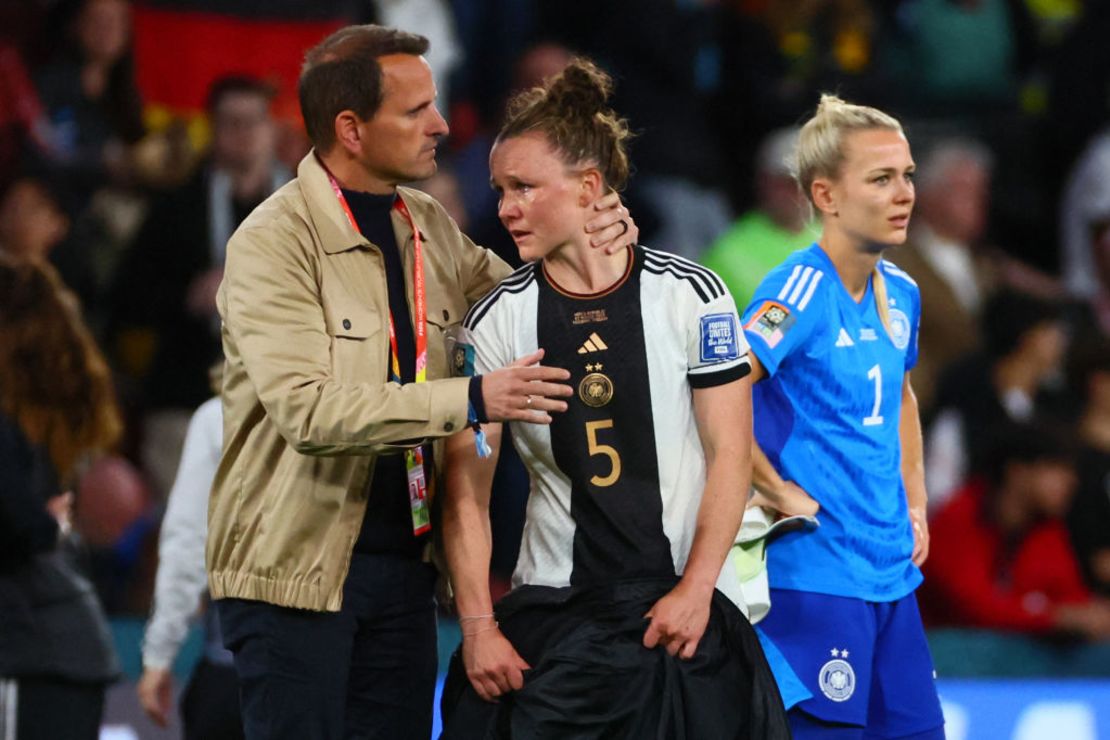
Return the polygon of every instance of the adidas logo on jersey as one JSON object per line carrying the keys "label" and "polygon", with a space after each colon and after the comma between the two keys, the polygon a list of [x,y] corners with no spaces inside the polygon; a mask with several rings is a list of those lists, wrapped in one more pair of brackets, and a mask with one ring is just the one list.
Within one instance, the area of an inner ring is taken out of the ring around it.
{"label": "adidas logo on jersey", "polygon": [[844,328],[842,327],[840,330],[835,346],[838,347],[849,347],[854,346],[854,343]]}
{"label": "adidas logo on jersey", "polygon": [[595,331],[577,350],[578,354],[584,354],[602,351],[609,348]]}

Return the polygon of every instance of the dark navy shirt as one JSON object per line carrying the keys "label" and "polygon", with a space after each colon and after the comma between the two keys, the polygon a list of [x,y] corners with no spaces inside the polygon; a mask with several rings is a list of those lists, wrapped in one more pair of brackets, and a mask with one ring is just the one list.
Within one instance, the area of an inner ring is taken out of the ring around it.
{"label": "dark navy shirt", "polygon": [[[389,307],[394,323],[402,384],[415,380],[415,336],[406,295],[405,275],[391,219],[391,210],[396,196],[371,194],[343,189],[343,193],[362,234],[381,251],[385,268]],[[416,538],[413,533],[404,454],[378,456],[370,486],[368,506],[355,548],[356,552],[375,553],[393,553],[419,557],[427,534]]]}

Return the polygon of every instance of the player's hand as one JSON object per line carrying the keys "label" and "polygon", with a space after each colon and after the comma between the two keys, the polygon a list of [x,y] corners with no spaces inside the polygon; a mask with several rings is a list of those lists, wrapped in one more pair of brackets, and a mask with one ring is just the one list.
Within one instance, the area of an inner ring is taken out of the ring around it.
{"label": "player's hand", "polygon": [[792,481],[784,481],[775,491],[768,493],[757,490],[749,500],[748,506],[761,506],[775,510],[780,516],[785,517],[800,515],[805,516],[815,516],[820,510],[820,504],[803,489]]}
{"label": "player's hand", "polygon": [[638,243],[639,230],[628,210],[621,201],[618,193],[612,192],[594,202],[594,209],[599,212],[586,224],[585,231],[591,235],[590,242],[591,247],[602,248],[608,254],[612,254],[628,246],[632,246]]}
{"label": "player's hand", "polygon": [[172,674],[169,669],[145,668],[137,686],[137,692],[140,703],[146,714],[160,727],[168,726],[170,713],[172,706],[173,684]]}
{"label": "player's hand", "polygon": [[541,349],[536,352],[521,358],[507,367],[482,375],[481,388],[487,417],[491,422],[522,421],[547,424],[551,422],[550,412],[561,412],[567,410],[566,402],[558,399],[573,395],[573,389],[561,381],[569,380],[570,372],[564,369],[539,365],[545,351]]}
{"label": "player's hand", "polygon": [[928,559],[930,539],[925,507],[909,507],[910,517],[914,539],[914,545],[911,558],[913,563],[919,567]]}
{"label": "player's hand", "polygon": [[478,695],[484,700],[494,702],[503,694],[523,687],[523,671],[530,669],[529,665],[515,650],[512,645],[495,625],[491,628],[482,629],[471,635],[464,635],[462,643],[462,658],[467,677]]}
{"label": "player's hand", "polygon": [[652,620],[644,634],[643,645],[650,650],[660,644],[671,655],[686,659],[692,658],[703,635],[709,619],[712,590],[697,589],[685,581],[680,581],[678,585],[654,604],[644,617]]}

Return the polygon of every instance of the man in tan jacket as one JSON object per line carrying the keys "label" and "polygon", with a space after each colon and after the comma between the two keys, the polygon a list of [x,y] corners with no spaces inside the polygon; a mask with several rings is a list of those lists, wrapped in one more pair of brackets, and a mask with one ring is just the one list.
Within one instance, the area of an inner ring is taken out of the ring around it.
{"label": "man in tan jacket", "polygon": [[[477,379],[448,378],[446,336],[472,305],[510,271],[497,257],[469,242],[434,199],[399,185],[434,174],[436,144],[448,129],[437,109],[425,38],[373,25],[341,29],[308,52],[300,81],[301,109],[314,149],[299,165],[296,178],[257,208],[232,236],[218,299],[225,357],[223,454],[210,499],[207,556],[210,589],[240,680],[247,738],[429,737],[436,664],[433,567],[424,560],[436,481],[437,440],[481,420],[550,422],[550,413],[565,410],[567,371],[541,366],[542,351]],[[597,238],[622,246],[636,239],[616,198],[597,219]]]}

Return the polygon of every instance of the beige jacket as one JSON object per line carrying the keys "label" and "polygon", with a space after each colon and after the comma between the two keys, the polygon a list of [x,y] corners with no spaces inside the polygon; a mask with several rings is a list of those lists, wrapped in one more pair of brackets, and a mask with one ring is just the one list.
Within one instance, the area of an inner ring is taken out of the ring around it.
{"label": "beige jacket", "polygon": [[[444,333],[462,320],[469,306],[509,273],[509,268],[490,251],[474,246],[432,197],[403,187],[399,191],[423,236],[428,328],[428,383],[402,385],[386,382],[389,355],[387,287],[382,253],[351,226],[313,152],[299,164],[297,177],[264,202],[244,222],[229,241],[224,278],[218,297],[226,362],[223,389],[224,431],[223,454],[210,499],[207,562],[212,597],[235,597],[312,610],[338,611],[352,550],[363,520],[375,458],[396,442],[443,437],[463,428],[467,419],[467,378],[449,378]],[[409,303],[412,307],[413,235],[406,220],[394,212],[394,228],[406,273]]]}

